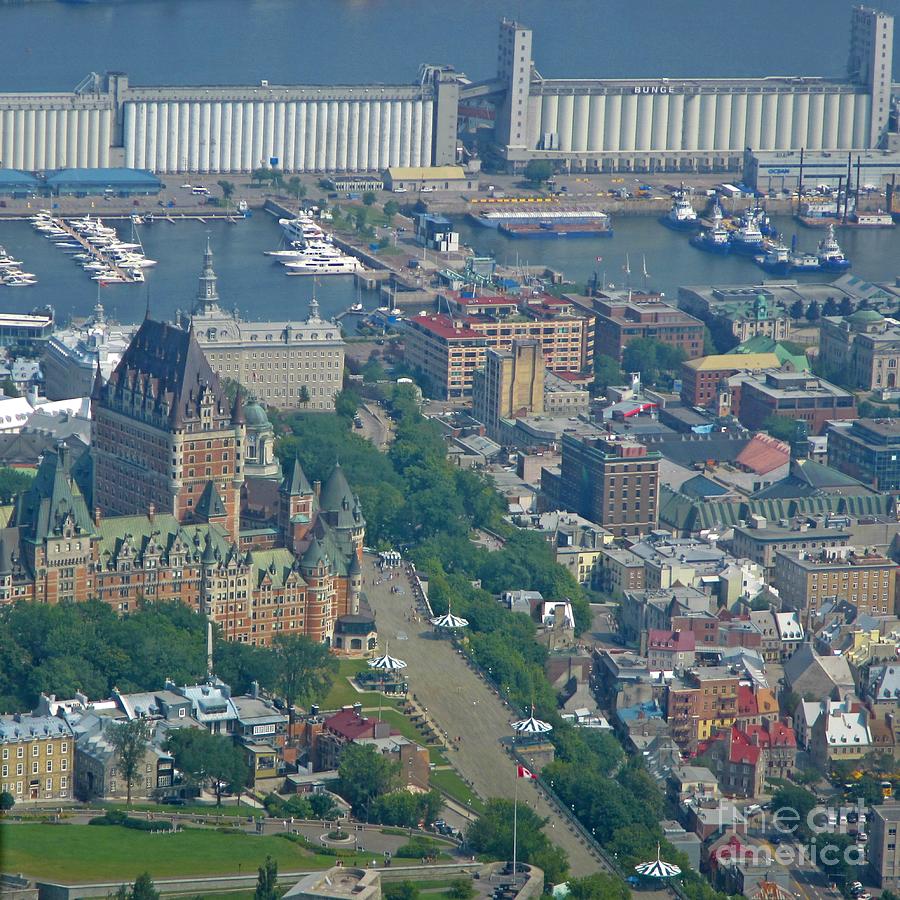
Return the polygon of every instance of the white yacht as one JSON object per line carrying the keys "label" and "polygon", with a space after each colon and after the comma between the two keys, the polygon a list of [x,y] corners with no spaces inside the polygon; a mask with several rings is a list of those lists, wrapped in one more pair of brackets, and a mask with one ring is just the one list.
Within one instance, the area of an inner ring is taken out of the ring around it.
{"label": "white yacht", "polygon": [[333,275],[350,274],[363,271],[363,267],[357,259],[347,256],[342,256],[337,258],[313,258],[284,262],[285,266],[288,270],[287,275]]}

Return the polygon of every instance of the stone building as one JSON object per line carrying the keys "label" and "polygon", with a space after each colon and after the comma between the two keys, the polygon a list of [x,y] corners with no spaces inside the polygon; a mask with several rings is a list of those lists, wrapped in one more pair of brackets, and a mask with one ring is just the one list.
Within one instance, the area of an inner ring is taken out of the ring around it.
{"label": "stone building", "polygon": [[198,292],[192,314],[193,331],[212,368],[220,377],[234,380],[245,386],[263,404],[280,409],[333,410],[335,396],[342,389],[344,366],[344,344],[338,323],[320,318],[318,302],[313,298],[306,321],[248,322],[240,318],[236,310],[230,313],[220,308],[216,277],[212,264],[212,251],[207,243]]}
{"label": "stone building", "polygon": [[887,319],[875,310],[861,309],[846,317],[825,317],[821,320],[820,337],[820,358],[829,372],[842,373],[849,384],[868,390],[895,388],[898,384],[898,368],[900,364],[900,324],[893,320]]}
{"label": "stone building", "polygon": [[18,804],[41,801],[70,800],[73,795],[75,744],[74,736],[68,724],[52,716],[16,714],[0,717],[0,790],[10,793]]}

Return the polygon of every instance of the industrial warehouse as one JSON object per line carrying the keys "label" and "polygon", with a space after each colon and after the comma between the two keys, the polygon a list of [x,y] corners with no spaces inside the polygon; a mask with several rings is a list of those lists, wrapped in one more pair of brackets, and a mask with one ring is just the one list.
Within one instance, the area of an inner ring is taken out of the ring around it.
{"label": "industrial warehouse", "polygon": [[287,86],[268,83],[237,87],[133,87],[124,73],[91,74],[71,93],[13,93],[0,95],[0,159],[7,168],[30,171],[75,168],[129,167],[159,173],[241,173],[266,165],[292,172],[379,172],[387,168],[455,164],[460,125],[493,123],[496,143],[513,172],[534,159],[548,159],[571,171],[736,171],[742,167],[744,151],[858,151],[899,147],[894,100],[900,86],[892,86],[893,17],[880,11],[857,6],[852,10],[847,78],[843,81],[814,76],[712,79],[567,80],[542,78],[531,62],[532,30],[510,19],[501,21],[498,73],[494,79],[473,83],[449,67],[422,66],[417,83],[407,85]]}

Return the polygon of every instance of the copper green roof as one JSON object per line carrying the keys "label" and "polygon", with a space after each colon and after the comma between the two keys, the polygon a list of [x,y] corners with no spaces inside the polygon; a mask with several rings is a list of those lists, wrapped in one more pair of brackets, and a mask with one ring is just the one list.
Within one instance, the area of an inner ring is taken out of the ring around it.
{"label": "copper green roof", "polygon": [[62,536],[66,523],[71,522],[75,534],[85,536],[93,533],[94,525],[82,494],[70,471],[71,458],[69,449],[63,444],[58,449],[47,453],[28,489],[17,497],[12,524],[21,528],[26,539],[37,543],[51,537]]}
{"label": "copper green roof", "polygon": [[312,493],[312,489],[298,459],[294,458],[289,474],[285,476],[280,487],[281,492],[291,496],[308,495]]}
{"label": "copper green roof", "polygon": [[270,422],[264,409],[257,401],[252,401],[245,406],[243,411],[246,425],[250,427],[262,427],[269,426]]}
{"label": "copper green roof", "polygon": [[856,324],[865,324],[883,321],[883,316],[875,310],[869,309],[859,309],[847,317],[847,321]]}
{"label": "copper green roof", "polygon": [[292,575],[303,584],[302,576],[294,569],[295,559],[291,551],[285,548],[279,548],[270,550],[251,552],[250,556],[257,587],[268,577],[271,581],[274,587],[282,587]]}

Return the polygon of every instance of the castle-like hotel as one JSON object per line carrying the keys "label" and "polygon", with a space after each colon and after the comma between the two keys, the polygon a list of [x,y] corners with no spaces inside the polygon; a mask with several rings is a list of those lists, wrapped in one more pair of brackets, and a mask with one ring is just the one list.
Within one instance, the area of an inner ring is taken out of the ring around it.
{"label": "castle-like hotel", "polygon": [[193,330],[146,318],[106,383],[97,372],[91,398],[93,435],[91,451],[75,461],[65,444],[44,456],[31,487],[0,513],[0,604],[29,599],[47,604],[100,598],[122,613],[134,609],[143,600],[179,599],[217,624],[227,639],[265,646],[278,633],[297,633],[346,651],[364,651],[374,646],[374,629],[368,617],[360,614],[361,559],[365,522],[359,504],[338,464],[324,484],[310,483],[297,461],[283,476],[274,452],[274,432],[262,406],[238,397],[230,403]]}

